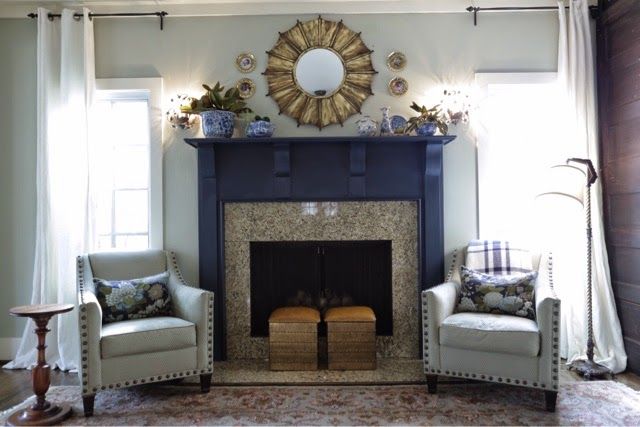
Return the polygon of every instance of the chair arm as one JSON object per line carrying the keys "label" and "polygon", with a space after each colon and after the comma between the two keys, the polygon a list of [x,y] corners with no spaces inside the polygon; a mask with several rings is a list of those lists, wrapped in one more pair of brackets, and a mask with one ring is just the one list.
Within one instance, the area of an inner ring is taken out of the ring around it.
{"label": "chair arm", "polygon": [[456,304],[459,292],[459,284],[453,281],[449,281],[426,290],[422,291],[422,311],[423,333],[423,356],[425,373],[432,373],[440,368],[439,328],[445,318],[453,314]]}
{"label": "chair arm", "polygon": [[535,289],[536,311],[536,318],[540,335],[539,376],[540,385],[544,388],[557,391],[559,383],[559,357],[560,317],[561,301],[556,295],[553,289],[553,271],[552,258],[551,254],[545,254],[541,258]]}
{"label": "chair arm", "polygon": [[89,291],[81,291],[78,294],[79,316],[80,346],[81,352],[80,356],[81,362],[78,371],[82,387],[82,394],[85,395],[95,394],[102,384],[101,359],[100,341],[101,337],[102,321],[102,311],[95,294]]}
{"label": "chair arm", "polygon": [[196,325],[197,355],[197,366],[198,370],[205,370],[209,373],[213,368],[213,309],[214,295],[212,292],[177,283],[170,278],[169,287],[176,316],[193,323]]}

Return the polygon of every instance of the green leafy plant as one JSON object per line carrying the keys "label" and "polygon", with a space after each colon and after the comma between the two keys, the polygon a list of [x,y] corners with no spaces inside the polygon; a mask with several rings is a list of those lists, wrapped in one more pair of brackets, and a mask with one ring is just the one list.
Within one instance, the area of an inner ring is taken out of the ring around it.
{"label": "green leafy plant", "polygon": [[225,93],[225,88],[218,81],[213,88],[206,84],[202,85],[206,92],[198,99],[193,99],[189,105],[181,106],[181,112],[188,114],[197,114],[203,111],[216,110],[229,111],[238,114],[252,111],[242,99],[237,88],[230,88]]}
{"label": "green leafy plant", "polygon": [[263,121],[270,122],[270,118],[268,116],[264,116],[262,117],[258,115],[257,114],[254,118],[254,121]]}
{"label": "green leafy plant", "polygon": [[420,114],[408,120],[408,124],[406,132],[409,133],[417,128],[421,124],[430,122],[435,123],[442,135],[446,135],[448,131],[448,127],[439,105],[436,105],[430,108],[424,106],[420,106],[415,102],[413,102],[410,107],[413,110]]}

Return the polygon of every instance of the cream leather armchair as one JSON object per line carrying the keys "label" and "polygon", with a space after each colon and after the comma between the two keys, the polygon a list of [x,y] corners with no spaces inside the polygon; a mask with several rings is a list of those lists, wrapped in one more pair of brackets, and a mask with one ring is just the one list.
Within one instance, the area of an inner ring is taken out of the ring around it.
{"label": "cream leather armchair", "polygon": [[535,289],[536,321],[515,316],[479,313],[454,313],[460,290],[460,268],[466,256],[466,248],[455,257],[446,282],[422,292],[423,351],[424,371],[427,376],[429,393],[437,393],[437,375],[466,378],[540,389],[544,391],[547,411],[554,412],[559,385],[559,337],[560,301],[553,292],[552,259],[550,254],[532,256],[532,267],[539,272]]}
{"label": "cream leather armchair", "polygon": [[[109,252],[84,255],[77,258],[77,276],[81,364],[79,372],[85,416],[92,416],[95,396],[98,391],[199,375],[202,393],[209,391],[213,369],[213,293],[189,286],[184,281],[173,253],[159,250],[150,250],[139,252]],[[155,317],[102,324],[102,311],[95,294],[93,278],[97,277],[107,280],[124,280],[150,276],[167,271],[170,273],[168,284],[176,317]]]}

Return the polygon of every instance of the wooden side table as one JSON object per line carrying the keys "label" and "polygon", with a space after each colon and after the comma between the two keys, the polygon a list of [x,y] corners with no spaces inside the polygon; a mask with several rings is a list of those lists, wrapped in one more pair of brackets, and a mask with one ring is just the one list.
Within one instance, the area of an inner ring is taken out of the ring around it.
{"label": "wooden side table", "polygon": [[67,405],[55,405],[45,400],[45,396],[50,384],[50,366],[46,363],[45,356],[46,345],[44,340],[48,331],[47,326],[49,321],[54,315],[68,312],[74,309],[74,304],[45,304],[43,305],[32,305],[10,308],[10,314],[14,316],[31,318],[38,327],[34,330],[38,337],[38,361],[32,372],[33,389],[36,396],[36,402],[26,409],[14,412],[7,420],[7,425],[21,426],[44,425],[51,425],[59,423],[72,415],[71,407]]}

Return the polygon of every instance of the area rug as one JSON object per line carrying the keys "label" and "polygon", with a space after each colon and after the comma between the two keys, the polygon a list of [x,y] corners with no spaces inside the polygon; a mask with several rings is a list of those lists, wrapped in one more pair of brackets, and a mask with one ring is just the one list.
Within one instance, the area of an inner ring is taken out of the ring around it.
{"label": "area rug", "polygon": [[[53,387],[47,396],[51,401],[72,403],[74,414],[64,425],[640,425],[640,394],[622,384],[610,381],[569,383],[561,387],[556,414],[544,411],[543,391],[493,384],[441,385],[438,395],[429,395],[422,385],[343,386],[261,386],[257,387],[233,386],[213,387],[209,394],[200,394],[196,387],[148,385],[98,393],[95,404],[95,416],[83,418],[79,388],[70,386]],[[4,423],[13,408],[0,413],[0,423]]]}
{"label": "area rug", "polygon": [[[386,358],[379,358],[377,369],[373,370],[351,370],[347,371],[335,370],[328,370],[321,364],[318,370],[310,371],[271,371],[267,359],[232,360],[216,362],[213,377],[213,383],[219,385],[334,385],[355,384],[366,385],[427,384],[422,359]],[[199,382],[199,376],[185,378],[186,383]]]}

